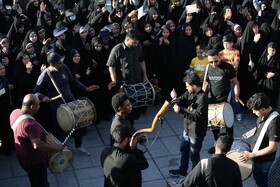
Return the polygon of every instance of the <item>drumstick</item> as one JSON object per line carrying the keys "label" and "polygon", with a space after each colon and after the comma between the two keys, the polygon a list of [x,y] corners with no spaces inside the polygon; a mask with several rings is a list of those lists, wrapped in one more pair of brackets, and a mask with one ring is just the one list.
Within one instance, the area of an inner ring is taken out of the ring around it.
{"label": "drumstick", "polygon": [[255,131],[256,131],[256,127],[252,129],[242,135],[243,140],[244,139],[247,139],[254,135]]}
{"label": "drumstick", "polygon": [[68,140],[73,133],[74,133],[75,129],[74,127],[69,133],[65,139],[62,144],[64,145],[66,142],[67,140],[68,142]]}
{"label": "drumstick", "polygon": [[62,94],[60,94],[56,96],[49,99],[52,101],[62,97]]}

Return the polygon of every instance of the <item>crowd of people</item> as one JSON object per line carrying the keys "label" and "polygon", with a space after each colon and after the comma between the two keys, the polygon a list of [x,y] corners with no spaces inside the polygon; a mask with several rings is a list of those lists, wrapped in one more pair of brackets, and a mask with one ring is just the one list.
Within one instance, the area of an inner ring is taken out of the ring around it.
{"label": "crowd of people", "polygon": [[[0,0],[0,7],[0,119],[3,124],[0,129],[1,153],[10,155],[15,148],[9,117],[13,109],[21,107],[26,95],[34,92],[41,102],[41,109],[35,112],[37,121],[47,130],[53,132],[60,141],[64,140],[67,134],[59,129],[56,112],[59,105],[83,97],[89,98],[95,104],[98,120],[108,120],[115,111],[115,126],[124,123],[131,127],[133,132],[133,119],[146,109],[140,108],[131,109],[122,103],[111,105],[111,97],[123,89],[123,84],[134,84],[156,79],[161,92],[159,102],[175,100],[174,111],[182,114],[185,119],[185,129],[183,133],[181,166],[179,170],[171,170],[170,175],[186,175],[190,151],[194,169],[200,159],[199,154],[207,126],[207,105],[230,101],[237,121],[242,121],[242,107],[252,95],[258,92],[265,93],[271,100],[269,104],[274,108],[278,107],[280,64],[280,3],[276,0],[251,1],[205,0],[169,0],[165,1],[149,0],[122,0],[109,2],[101,0],[96,1],[86,0]],[[76,151],[88,156],[89,152],[81,147],[84,130],[80,129],[74,133]],[[125,138],[132,133],[127,130],[127,135],[117,137],[111,128],[111,145],[126,146],[130,141]],[[271,139],[269,134],[263,147],[272,142],[278,142],[278,139]],[[219,130],[213,130],[214,138],[218,141]],[[182,108],[193,109],[193,105],[200,106],[194,110],[183,112]],[[62,91],[63,98],[52,100]],[[263,156],[254,152],[247,157]],[[198,122],[202,127],[201,132],[196,131]],[[185,9],[190,5],[195,5],[195,10]],[[250,105],[253,110],[266,109],[266,105],[256,109]],[[27,106],[36,105],[33,95],[29,95],[34,103]],[[274,147],[269,161],[274,160]],[[233,126],[226,131],[234,134]],[[208,151],[214,154],[216,146]],[[121,132],[122,128],[117,128],[116,134]],[[127,97],[122,96],[124,101],[128,102]],[[194,144],[196,148],[190,148],[190,144]],[[144,5],[143,13],[139,8]],[[193,77],[184,77],[193,73]],[[59,89],[54,85],[53,80],[58,85]],[[260,115],[264,117],[268,114],[270,112]],[[182,96],[177,99],[177,94]],[[190,98],[195,96],[196,100]]]}

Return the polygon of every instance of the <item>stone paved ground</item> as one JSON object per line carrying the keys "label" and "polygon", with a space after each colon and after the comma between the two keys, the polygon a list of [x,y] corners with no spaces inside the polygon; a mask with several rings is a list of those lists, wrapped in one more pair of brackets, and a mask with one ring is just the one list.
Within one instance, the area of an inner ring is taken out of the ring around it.
{"label": "stone paved ground", "polygon": [[[145,154],[149,162],[149,168],[143,171],[143,187],[166,187],[166,180],[177,180],[179,179],[169,177],[168,169],[175,169],[179,167],[180,159],[179,145],[183,127],[183,121],[180,115],[174,113],[172,109],[169,109],[164,115],[162,126],[158,123],[155,132],[147,134],[149,141],[146,146],[149,147],[159,131],[158,138],[150,149]],[[100,154],[103,148],[109,145],[109,132],[110,122],[101,121],[98,124],[88,127],[87,135],[84,138],[83,146],[91,152],[91,157],[85,157],[75,154],[74,160],[72,166],[65,172],[58,174],[49,173],[49,181],[51,187],[102,187],[103,183],[103,176],[102,169],[100,165]],[[20,166],[14,155],[7,157],[0,154],[0,187],[26,187],[30,186],[28,178]],[[241,137],[242,134],[253,127],[256,119],[249,111],[245,114],[243,114],[243,119],[242,123],[234,123],[235,131],[234,133],[236,138]],[[136,130],[137,129],[150,127],[154,118],[154,117],[158,110],[156,107],[148,107],[146,114],[141,116],[135,123]],[[212,133],[209,129],[204,140],[200,158],[206,158],[211,156],[207,151],[213,144],[214,141]],[[254,187],[254,181],[251,177],[243,182],[244,187]],[[73,149],[73,139],[71,138],[67,143],[68,147]],[[145,148],[140,146],[143,150]]]}

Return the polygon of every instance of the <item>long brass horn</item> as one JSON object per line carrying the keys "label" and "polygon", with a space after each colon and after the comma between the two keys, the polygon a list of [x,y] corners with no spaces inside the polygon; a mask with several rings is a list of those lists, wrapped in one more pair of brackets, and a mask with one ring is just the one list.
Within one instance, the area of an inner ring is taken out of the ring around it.
{"label": "long brass horn", "polygon": [[140,129],[134,133],[133,137],[134,137],[139,134],[142,133],[149,132],[153,132],[155,130],[157,123],[162,115],[168,110],[171,105],[172,104],[167,101],[165,101],[165,102],[162,106],[160,110],[158,112],[153,120],[152,124],[153,125],[149,128]]}

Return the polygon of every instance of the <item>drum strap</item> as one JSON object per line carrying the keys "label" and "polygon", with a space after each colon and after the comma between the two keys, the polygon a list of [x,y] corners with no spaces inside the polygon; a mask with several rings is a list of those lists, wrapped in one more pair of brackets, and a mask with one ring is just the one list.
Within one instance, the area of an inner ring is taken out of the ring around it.
{"label": "drum strap", "polygon": [[275,111],[274,112],[270,114],[267,120],[266,120],[264,125],[262,129],[255,145],[253,149],[253,153],[254,152],[258,151],[264,136],[267,129],[270,123],[275,117],[279,115],[279,113]]}
{"label": "drum strap", "polygon": [[31,115],[27,114],[24,114],[22,115],[16,119],[16,121],[12,124],[12,128],[15,133],[15,131],[20,122],[25,119],[34,119]]}
{"label": "drum strap", "polygon": [[53,78],[53,77],[50,72],[49,69],[46,71],[51,80],[51,81],[53,84],[58,93],[58,95],[59,93],[65,105],[66,103],[66,102],[64,98],[57,85]]}

